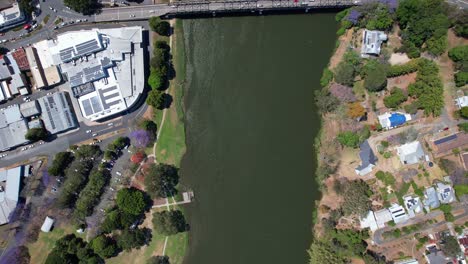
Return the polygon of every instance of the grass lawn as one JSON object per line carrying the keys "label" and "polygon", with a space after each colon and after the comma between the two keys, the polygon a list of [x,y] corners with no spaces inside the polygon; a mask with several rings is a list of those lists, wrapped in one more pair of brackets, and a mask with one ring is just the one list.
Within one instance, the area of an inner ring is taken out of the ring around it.
{"label": "grass lawn", "polygon": [[153,254],[157,255],[162,253],[164,245],[165,236],[158,235],[153,230],[153,236],[151,241],[149,245],[142,248],[138,250],[135,249],[129,252],[125,251],[121,253],[117,256],[106,260],[106,263],[112,264],[133,263],[145,263]]}
{"label": "grass lawn", "polygon": [[173,98],[173,103],[166,113],[166,118],[161,132],[156,151],[157,159],[159,162],[173,164],[179,166],[182,157],[185,152],[185,132],[183,118],[183,86],[185,79],[185,53],[184,49],[182,21],[176,19],[175,34],[172,50],[174,67],[177,73],[175,79],[170,81],[169,93]]}
{"label": "grass lawn", "polygon": [[188,245],[188,232],[183,232],[185,233],[179,233],[175,235],[169,237],[166,249],[165,256],[166,254],[169,258],[171,264],[179,264],[183,262],[185,253]]}
{"label": "grass lawn", "polygon": [[[28,245],[30,256],[34,263],[44,263],[49,253],[54,246],[56,241],[65,235],[74,232],[73,227],[70,225],[63,228],[56,227],[52,231],[48,233],[40,232],[38,239],[35,243]],[[81,235],[75,232],[76,236],[84,238],[84,235]]]}

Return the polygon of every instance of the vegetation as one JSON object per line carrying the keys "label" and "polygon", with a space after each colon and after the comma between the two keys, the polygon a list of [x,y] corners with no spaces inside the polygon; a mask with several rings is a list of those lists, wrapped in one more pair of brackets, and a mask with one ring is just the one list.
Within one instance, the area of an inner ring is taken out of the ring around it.
{"label": "vegetation", "polygon": [[55,176],[64,175],[65,171],[65,170],[70,164],[73,160],[73,156],[71,152],[60,152],[55,155],[55,156],[53,161],[51,167],[48,168],[48,173],[51,175]]}
{"label": "vegetation", "polygon": [[375,175],[377,179],[378,179],[387,186],[394,186],[396,181],[393,175],[389,172],[378,171]]}
{"label": "vegetation", "polygon": [[376,60],[369,60],[365,65],[363,69],[363,74],[365,78],[364,85],[367,90],[373,92],[381,91],[382,90],[386,87],[387,81],[387,75],[386,70],[387,66],[384,64],[380,63]]}
{"label": "vegetation", "polygon": [[445,218],[447,222],[453,222],[455,219],[451,212],[452,210],[452,209],[451,205],[447,204],[441,204],[439,208],[444,214]]}
{"label": "vegetation", "polygon": [[372,194],[370,187],[364,181],[360,180],[355,180],[357,181],[352,181],[348,183],[343,193],[343,197],[347,197],[342,204],[342,208],[345,215],[355,214],[359,215],[363,215],[368,212],[371,204],[369,198]]}
{"label": "vegetation", "polygon": [[452,236],[448,236],[445,238],[445,242],[442,246],[442,248],[441,248],[445,255],[449,257],[455,257],[461,254],[461,250],[457,240],[456,237]]}
{"label": "vegetation", "polygon": [[88,176],[93,168],[93,164],[91,160],[83,160],[75,159],[67,170],[65,176],[65,180],[61,191],[57,199],[57,203],[60,208],[72,208],[74,205],[80,191],[82,190],[86,183]]}
{"label": "vegetation", "polygon": [[167,256],[153,256],[145,263],[148,264],[170,264],[169,257]]}
{"label": "vegetation", "polygon": [[468,72],[460,72],[462,71],[458,72],[454,75],[455,79],[455,83],[457,87],[461,87],[467,84],[468,82]]}
{"label": "vegetation", "polygon": [[461,131],[468,132],[468,123],[462,123],[458,124],[458,126]]}
{"label": "vegetation", "polygon": [[31,14],[34,10],[34,5],[32,0],[19,0],[18,3],[18,5],[20,9],[25,15],[28,19],[31,15]]}
{"label": "vegetation", "polygon": [[336,109],[339,104],[340,103],[338,99],[327,90],[329,89],[324,88],[323,89],[317,90],[315,92],[315,97],[314,95],[316,105],[322,113],[332,112]]}
{"label": "vegetation", "polygon": [[139,249],[139,248],[147,243],[151,236],[151,230],[147,229],[142,229],[137,228],[133,229],[126,229],[122,231],[120,235],[118,235],[116,239],[117,241],[117,245],[124,250],[129,251],[134,248]]}
{"label": "vegetation", "polygon": [[164,105],[165,99],[165,95],[163,91],[152,89],[148,94],[148,96],[146,102],[149,105],[157,109],[161,109],[160,110],[164,109],[165,103]]}
{"label": "vegetation", "polygon": [[141,215],[145,210],[147,204],[145,200],[144,193],[138,189],[132,188],[127,188],[117,191],[117,197],[116,201],[117,205],[123,212],[134,215]]}
{"label": "vegetation", "polygon": [[33,128],[29,129],[25,135],[25,138],[28,140],[35,142],[35,141],[44,140],[48,137],[48,133],[46,129],[41,127],[42,128]]}
{"label": "vegetation", "polygon": [[171,32],[171,27],[168,21],[162,21],[160,17],[151,17],[149,20],[149,25],[152,31],[153,31],[163,36],[169,36]]}
{"label": "vegetation", "polygon": [[396,87],[391,90],[391,94],[390,95],[385,97],[384,100],[384,105],[388,108],[397,108],[402,103],[406,101],[407,100],[407,96],[402,89]]}
{"label": "vegetation", "polygon": [[118,248],[116,242],[110,237],[103,235],[99,235],[90,241],[89,246],[94,252],[102,258],[104,259],[109,258],[115,256],[118,252]]}
{"label": "vegetation", "polygon": [[87,216],[90,216],[93,212],[94,207],[98,204],[100,197],[104,191],[104,188],[108,183],[111,176],[109,171],[105,169],[97,170],[90,174],[89,179],[86,185],[83,189],[78,198],[76,202],[74,214],[77,218],[83,219]]}
{"label": "vegetation", "polygon": [[102,232],[105,233],[110,233],[115,230],[122,230],[128,228],[139,219],[139,216],[127,213],[117,208],[113,209],[109,212],[107,212],[106,217],[100,227]]}
{"label": "vegetation", "polygon": [[322,87],[326,87],[332,81],[334,76],[332,71],[328,68],[325,68],[323,71],[322,76],[320,80],[320,83]]}
{"label": "vegetation", "polygon": [[91,14],[95,12],[99,5],[97,0],[63,0],[64,4],[72,9],[77,12],[87,15]]}
{"label": "vegetation", "polygon": [[153,164],[150,168],[144,180],[146,189],[149,195],[154,198],[157,197],[169,197],[174,196],[177,192],[176,186],[179,180],[178,169],[172,165],[164,164]]}
{"label": "vegetation", "polygon": [[349,103],[348,106],[347,115],[351,118],[359,118],[365,115],[366,113],[365,109],[364,108],[361,104],[360,102]]}
{"label": "vegetation", "polygon": [[419,59],[414,59],[404,64],[398,65],[393,65],[389,67],[388,68],[386,73],[388,78],[395,77],[415,72],[419,69]]}
{"label": "vegetation", "polygon": [[310,258],[309,262],[310,264],[323,263],[336,263],[334,264],[346,263],[345,258],[342,257],[335,252],[330,245],[317,240],[314,240],[312,243],[308,252]]}
{"label": "vegetation", "polygon": [[348,131],[340,132],[337,137],[338,142],[344,146],[350,147],[352,148],[356,148],[370,136],[370,132],[368,128],[364,127],[363,129],[357,132]]}
{"label": "vegetation", "polygon": [[178,210],[173,211],[169,211],[155,212],[153,215],[153,225],[156,231],[159,233],[167,236],[177,234],[177,233],[186,231],[188,227],[182,212]]}
{"label": "vegetation", "polygon": [[417,99],[418,104],[420,108],[424,109],[424,113],[427,115],[431,114],[435,116],[439,116],[444,105],[443,90],[443,85],[439,77],[439,71],[437,65],[432,61],[425,59],[421,59],[419,66],[418,74],[415,82],[409,85],[408,89],[409,95]]}
{"label": "vegetation", "polygon": [[421,51],[427,50],[429,52],[434,55],[440,55],[447,49],[447,30],[450,25],[449,20],[446,14],[442,0],[401,0],[397,10],[397,17],[402,33],[403,44],[401,51],[405,52],[411,57],[419,57]]}
{"label": "vegetation", "polygon": [[361,60],[358,54],[352,51],[348,51],[348,52],[344,54],[343,59],[338,65],[336,69],[334,74],[336,82],[344,85],[351,86],[353,85],[355,77],[360,73],[361,67]]}
{"label": "vegetation", "polygon": [[468,119],[468,107],[464,106],[466,107],[462,107],[460,110],[460,116],[466,119]]}
{"label": "vegetation", "polygon": [[47,264],[77,263],[102,263],[103,261],[98,255],[94,253],[92,249],[88,248],[87,243],[80,238],[75,236],[74,234],[69,234],[56,241],[55,246],[48,256],[45,262]]}

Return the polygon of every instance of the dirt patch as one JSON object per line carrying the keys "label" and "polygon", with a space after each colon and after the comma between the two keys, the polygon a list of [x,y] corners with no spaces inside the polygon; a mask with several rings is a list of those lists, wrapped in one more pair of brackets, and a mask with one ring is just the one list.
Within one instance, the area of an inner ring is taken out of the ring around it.
{"label": "dirt patch", "polygon": [[390,58],[389,61],[390,64],[393,65],[397,65],[404,64],[410,61],[410,58],[404,53],[393,53]]}
{"label": "dirt patch", "polygon": [[148,107],[144,114],[143,115],[143,119],[145,119],[152,120],[154,115],[154,111],[153,107]]}
{"label": "dirt patch", "polygon": [[391,90],[393,87],[397,87],[406,91],[409,85],[410,84],[415,82],[417,75],[417,73],[416,72],[408,74],[399,76],[392,78],[388,78],[387,83],[387,90]]}
{"label": "dirt patch", "polygon": [[448,49],[450,49],[457,46],[466,45],[468,44],[468,40],[467,39],[456,36],[456,35],[452,29],[451,28],[448,32]]}
{"label": "dirt patch", "polygon": [[348,29],[345,34],[341,36],[338,40],[340,43],[339,47],[338,47],[333,55],[330,60],[330,64],[329,69],[334,69],[342,59],[342,58],[344,54],[347,50],[352,39],[353,35],[353,29]]}
{"label": "dirt patch", "polygon": [[398,25],[395,25],[393,28],[392,32],[388,35],[387,47],[395,48],[399,48],[403,45],[401,43],[402,41],[399,35],[400,31],[400,29]]}

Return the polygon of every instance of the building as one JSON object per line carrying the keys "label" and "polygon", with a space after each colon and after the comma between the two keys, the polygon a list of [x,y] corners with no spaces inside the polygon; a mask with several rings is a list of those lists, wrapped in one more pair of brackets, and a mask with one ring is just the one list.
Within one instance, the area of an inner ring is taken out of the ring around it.
{"label": "building", "polygon": [[25,49],[25,50],[28,61],[30,68],[30,70],[34,80],[34,84],[33,86],[37,89],[43,88],[43,87],[47,86],[46,77],[43,68],[39,59],[37,51],[35,47],[30,46]]}
{"label": "building", "polygon": [[391,212],[387,209],[385,208],[378,211],[375,211],[374,214],[378,228],[384,228],[386,223],[387,223],[393,220]]}
{"label": "building", "polygon": [[418,264],[419,262],[415,259],[406,259],[402,260],[399,260],[393,263],[398,264]]}
{"label": "building", "polygon": [[452,153],[453,150],[458,148],[462,149],[468,146],[468,134],[464,132],[460,132],[455,134],[454,134],[435,140],[434,140],[430,143],[432,143],[433,153],[436,158],[444,156]]}
{"label": "building", "polygon": [[67,81],[74,96],[78,102],[83,117],[93,121],[105,118],[122,112],[134,105],[143,91],[145,85],[143,51],[142,27],[123,27],[125,28],[98,29],[75,31],[71,31],[58,35],[56,40],[45,40],[32,45],[39,50],[38,55],[44,68],[57,65]]}
{"label": "building", "polygon": [[363,37],[361,51],[361,56],[364,57],[369,57],[369,55],[374,55],[378,56],[380,54],[381,48],[382,43],[386,41],[387,39],[387,35],[382,31],[377,31],[369,30],[365,29],[363,32]]}
{"label": "building", "polygon": [[24,175],[25,171],[23,165],[12,169],[0,171],[0,225],[6,224],[10,222],[12,214],[14,212],[18,202],[19,192],[20,194],[21,179]]}
{"label": "building", "polygon": [[4,151],[12,148],[17,146],[25,144],[30,142],[24,137],[28,130],[28,126],[26,120],[24,120],[19,108],[19,105],[15,104],[17,105],[12,105],[7,108],[0,110],[0,151]]}
{"label": "building", "polygon": [[437,193],[434,187],[427,187],[424,193],[425,199],[423,202],[426,210],[426,211],[430,211],[430,209],[434,209],[439,207],[440,205],[440,204]]}
{"label": "building", "polygon": [[450,185],[439,182],[439,183],[436,184],[437,191],[437,195],[440,202],[440,203],[445,204],[451,203],[455,201],[455,194],[454,190]]}
{"label": "building", "polygon": [[15,51],[11,52],[12,55],[17,64],[21,71],[24,71],[29,70],[29,64],[25,50],[22,48],[17,48]]}
{"label": "building", "polygon": [[366,216],[360,219],[360,225],[361,229],[369,228],[372,232],[376,231],[378,228],[374,213],[373,211],[369,211]]}
{"label": "building", "polygon": [[463,252],[465,256],[468,256],[468,235],[464,235],[460,237],[458,237],[458,241],[460,246],[461,251]]}
{"label": "building", "polygon": [[52,134],[58,133],[74,128],[78,126],[73,110],[69,103],[69,98],[65,92],[58,92],[50,95],[45,96],[38,99],[39,104],[42,111],[42,115],[41,116],[44,123],[46,129]]}
{"label": "building", "polygon": [[33,101],[22,103],[20,106],[20,111],[23,117],[27,118],[30,117],[40,115],[41,111],[40,107],[37,101],[35,100],[31,100]]}
{"label": "building", "polygon": [[38,117],[37,119],[34,119],[28,122],[28,126],[30,129],[35,128],[42,128],[43,126],[41,121]]}
{"label": "building", "polygon": [[419,163],[420,161],[425,159],[425,154],[423,149],[419,141],[415,141],[413,142],[407,143],[398,147],[397,148],[397,153],[399,157],[401,162],[406,165],[409,165]]}
{"label": "building", "polygon": [[396,224],[404,222],[409,219],[408,215],[406,214],[405,210],[401,205],[397,204],[393,204],[388,210],[390,211],[392,218],[395,223]]}
{"label": "building", "polygon": [[47,215],[42,226],[41,227],[41,231],[44,232],[50,232],[52,228],[55,221],[55,220],[51,218],[48,216]]}
{"label": "building", "polygon": [[18,4],[14,3],[11,7],[0,11],[0,31],[4,31],[24,23],[25,21],[25,17],[23,13],[21,11]]}
{"label": "building", "polygon": [[456,99],[455,100],[455,104],[457,105],[458,109],[461,109],[463,107],[468,107],[468,96],[462,96]]}
{"label": "building", "polygon": [[388,113],[388,112],[378,116],[378,118],[379,122],[383,129],[391,129],[402,125],[407,122],[411,120],[411,115],[409,114],[398,112],[394,112]]}
{"label": "building", "polygon": [[422,212],[423,211],[423,207],[419,197],[415,196],[405,196],[404,199],[404,204],[407,210],[409,218],[411,218],[415,216],[417,214]]}
{"label": "building", "polygon": [[355,169],[356,173],[362,176],[367,174],[371,172],[373,168],[376,165],[377,159],[370,146],[367,140],[360,145],[360,151],[359,155],[361,160],[361,165],[359,166]]}

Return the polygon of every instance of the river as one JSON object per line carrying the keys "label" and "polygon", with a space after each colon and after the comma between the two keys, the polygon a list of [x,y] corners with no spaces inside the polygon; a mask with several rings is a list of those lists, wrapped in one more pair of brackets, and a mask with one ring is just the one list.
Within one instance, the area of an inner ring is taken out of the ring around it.
{"label": "river", "polygon": [[313,91],[319,88],[319,78],[332,53],[336,38],[336,25],[333,14],[321,14],[217,18],[184,20],[187,73],[187,82],[185,86],[186,130],[187,151],[181,165],[182,183],[194,190],[196,201],[187,207],[186,212],[191,227],[189,251],[183,262],[193,264],[273,264],[302,264],[308,261],[306,250],[310,244],[312,215],[315,200],[320,196],[314,181],[315,160],[313,143],[320,126],[319,116],[313,102]]}

